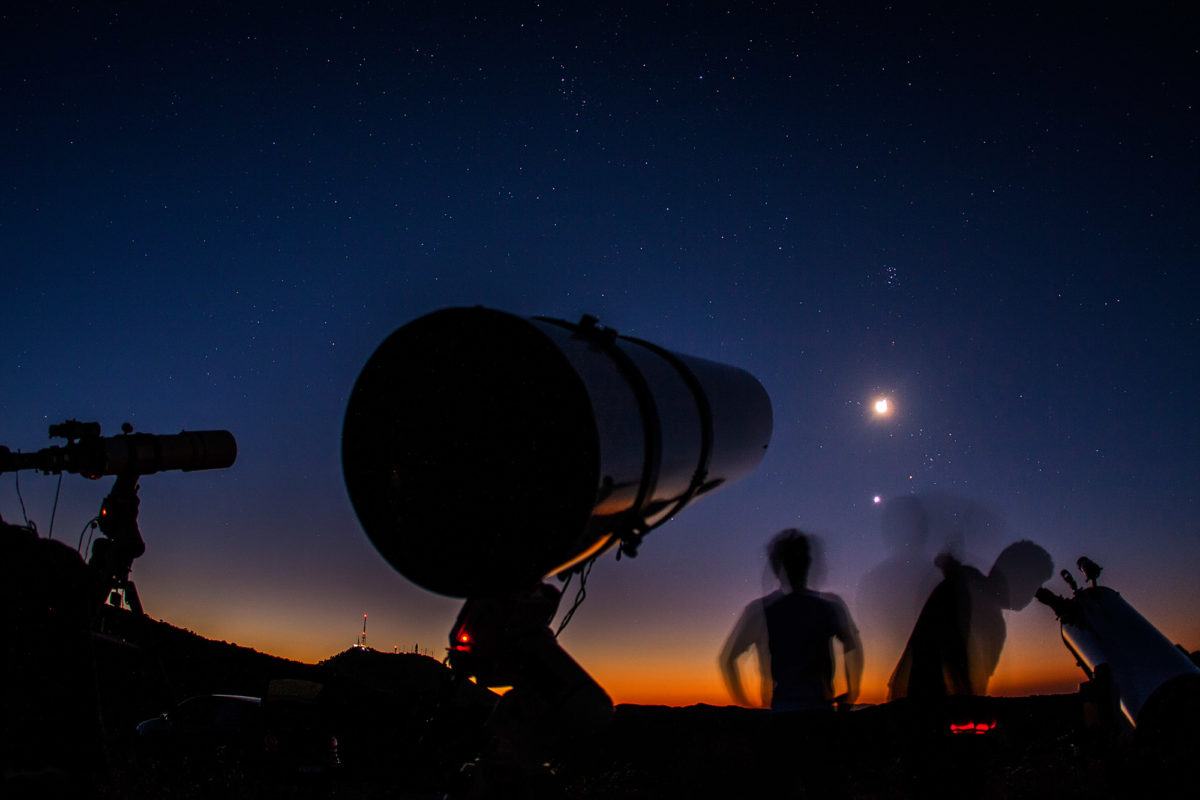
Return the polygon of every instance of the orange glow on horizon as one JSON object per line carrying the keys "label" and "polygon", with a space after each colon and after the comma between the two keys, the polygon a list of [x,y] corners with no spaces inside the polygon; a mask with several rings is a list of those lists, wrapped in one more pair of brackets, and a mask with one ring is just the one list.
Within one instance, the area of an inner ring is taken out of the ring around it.
{"label": "orange glow on horizon", "polygon": [[[579,658],[580,663],[618,704],[685,706],[700,704],[726,706],[735,705],[724,685],[714,655],[711,659],[677,658],[665,653],[656,659],[627,663],[616,660],[601,661],[587,657]],[[1035,658],[1023,662],[1036,666],[1020,669],[1011,665],[1019,659],[1003,662],[989,685],[988,695],[1011,697],[1074,693],[1085,677],[1064,649],[1057,659]],[[314,664],[331,657],[346,648],[331,647],[322,640],[302,641],[281,632],[275,636],[252,635],[244,630],[198,631],[209,638],[230,641],[271,655]],[[864,704],[886,703],[889,669],[868,670],[864,674],[858,702]],[[750,660],[743,660],[742,675],[747,696],[753,700],[759,697],[757,677]],[[843,691],[840,674],[836,691]]]}
{"label": "orange glow on horizon", "polygon": [[[679,613],[669,626],[601,625],[602,619],[576,623],[559,642],[617,703],[678,706],[701,704],[726,706],[734,704],[719,673],[718,655],[732,620],[693,619]],[[357,608],[349,616],[335,608],[322,616],[305,612],[265,591],[245,597],[244,605],[253,611],[237,615],[215,612],[210,605],[181,603],[177,583],[157,590],[152,579],[142,596],[150,615],[215,641],[226,641],[267,654],[311,664],[325,660],[355,645]],[[1010,697],[1074,693],[1086,678],[1060,640],[1057,622],[1047,608],[1035,606],[1006,616],[1008,628],[1003,656],[988,686],[989,695]],[[408,606],[397,612],[380,609],[373,624],[381,652],[391,653],[397,641],[401,652],[421,652],[440,662],[446,655],[457,602],[448,599],[431,611],[423,611],[417,623]],[[858,703],[877,704],[887,701],[887,681],[896,662],[870,636],[870,626],[862,626],[865,667]],[[1193,649],[1200,636],[1195,618],[1167,612],[1143,601],[1149,619],[1159,624],[1165,636]],[[753,702],[760,697],[754,657],[749,654],[739,662],[746,694]],[[844,691],[840,664],[834,693]]]}
{"label": "orange glow on horizon", "polygon": [[[717,661],[721,637],[707,638],[684,626],[668,639],[659,638],[644,646],[627,639],[617,648],[607,639],[563,641],[564,648],[609,693],[615,703],[679,706],[706,704],[717,706],[734,705],[722,679]],[[353,645],[353,635],[342,640],[319,626],[303,626],[289,617],[223,617],[218,619],[186,613],[180,608],[152,615],[216,641],[227,641],[268,654],[315,665]],[[1041,639],[1025,637],[1017,624],[1009,624],[1009,640],[1000,663],[987,689],[990,696],[1024,696],[1075,692],[1085,677],[1057,637],[1057,630],[1043,631],[1042,620],[1030,619],[1030,628],[1043,634]],[[866,662],[858,703],[879,704],[887,700],[887,682],[894,664],[872,660],[872,641],[864,640]],[[757,670],[753,656],[748,654],[739,661],[745,692],[753,702],[760,697]],[[440,661],[447,651],[446,635],[426,634],[419,636],[423,651]],[[839,663],[834,693],[846,691]],[[335,630],[341,627],[334,615]],[[261,624],[268,618],[274,625]]]}
{"label": "orange glow on horizon", "polygon": [[[719,706],[733,705],[718,668],[716,652],[709,653],[705,647],[678,643],[655,654],[635,650],[616,653],[565,643],[566,649],[618,704],[685,706],[704,704]],[[989,696],[1022,696],[1074,693],[1085,677],[1065,648],[1054,640],[1048,649],[1024,643],[1014,635],[988,687]],[[346,649],[318,636],[302,638],[283,628],[268,633],[234,625],[223,625],[218,629],[198,629],[199,633],[213,639],[231,641],[275,656],[316,664]],[[864,643],[867,660],[858,703],[875,705],[887,701],[887,683],[893,665],[872,664],[869,641]],[[745,692],[752,701],[760,697],[757,672],[753,657],[748,655],[739,661]],[[834,693],[845,691],[840,663]],[[433,657],[440,660],[446,650],[444,645],[433,648]]]}
{"label": "orange glow on horizon", "polygon": [[[646,659],[634,664],[585,657],[579,662],[608,692],[615,703],[680,706],[699,704],[725,706],[734,704],[722,680],[715,655],[710,658],[696,658],[694,654],[666,652],[652,660]],[[1015,697],[1074,693],[1085,678],[1066,649],[1056,645],[1049,654],[1015,640],[1002,659],[988,687],[989,696]],[[892,665],[868,665],[863,674],[858,704],[881,704],[887,701],[887,685]],[[758,678],[752,657],[744,656],[739,662],[745,692],[752,702],[759,697]],[[835,678],[835,694],[846,690],[839,662],[839,673]]]}
{"label": "orange glow on horizon", "polygon": [[[722,706],[734,705],[717,670],[713,669],[710,674],[699,670],[666,674],[658,673],[638,675],[623,671],[615,674],[594,670],[590,671],[617,704],[684,706],[699,704]],[[1006,680],[993,680],[989,686],[988,695],[1000,697],[1021,697],[1038,695],[1074,693],[1086,676],[1072,663],[1069,668],[1030,672],[1017,676],[1006,676]],[[887,701],[886,679],[864,683],[857,702],[861,704],[881,704]],[[757,698],[756,686],[747,681],[747,697]]]}

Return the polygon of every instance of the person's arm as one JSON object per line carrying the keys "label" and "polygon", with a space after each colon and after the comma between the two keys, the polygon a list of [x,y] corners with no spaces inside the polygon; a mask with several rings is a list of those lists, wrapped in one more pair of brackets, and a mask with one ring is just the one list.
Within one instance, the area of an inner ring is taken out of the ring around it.
{"label": "person's arm", "polygon": [[843,641],[843,658],[847,684],[847,691],[842,702],[848,706],[855,703],[859,695],[864,664],[861,642],[856,639],[851,646]]}
{"label": "person's arm", "polygon": [[839,607],[841,619],[840,630],[837,634],[837,638],[841,641],[843,660],[847,689],[846,693],[837,699],[839,705],[854,705],[859,695],[864,664],[863,650],[859,633],[844,605],[839,600]]}
{"label": "person's arm", "polygon": [[744,706],[752,705],[745,693],[737,663],[739,657],[751,647],[759,645],[759,629],[761,625],[761,601],[756,601],[746,607],[727,639],[719,656],[719,664],[726,687],[735,703]]}

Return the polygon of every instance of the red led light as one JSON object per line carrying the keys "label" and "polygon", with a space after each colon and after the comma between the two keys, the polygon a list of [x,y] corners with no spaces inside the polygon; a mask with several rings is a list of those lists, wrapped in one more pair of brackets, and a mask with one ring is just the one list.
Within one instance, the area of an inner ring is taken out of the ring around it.
{"label": "red led light", "polygon": [[997,725],[995,719],[988,722],[969,722],[962,724],[950,723],[950,729],[951,733],[958,734],[964,733],[979,734],[985,734],[995,729]]}

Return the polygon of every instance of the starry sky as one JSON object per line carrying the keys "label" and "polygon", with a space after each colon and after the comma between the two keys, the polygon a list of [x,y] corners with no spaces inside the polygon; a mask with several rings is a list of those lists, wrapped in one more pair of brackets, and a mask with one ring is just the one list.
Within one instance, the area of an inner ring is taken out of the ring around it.
{"label": "starry sky", "polygon": [[[763,544],[781,528],[798,526],[819,536],[825,558],[818,585],[844,598],[864,631],[867,700],[880,699],[889,670],[874,619],[856,611],[867,573],[886,559],[884,512],[898,497],[936,497],[985,523],[950,526],[960,555],[985,569],[1006,543],[1028,537],[1048,548],[1060,569],[1085,553],[1106,567],[1103,580],[1189,650],[1200,648],[1200,447],[1200,291],[1197,16],[1183,4],[1071,12],[1019,3],[536,3],[13,3],[0,14],[0,444],[28,451],[49,445],[47,425],[69,418],[99,421],[110,436],[127,420],[141,433],[227,428],[238,438],[239,458],[230,470],[156,474],[142,479],[141,529],[148,548],[132,572],[148,613],[204,635],[311,662],[353,645],[368,612],[368,645],[441,654],[460,601],[425,592],[391,570],[362,533],[345,492],[340,465],[341,421],[357,372],[396,327],[440,307],[474,305],[574,320],[588,312],[621,333],[750,371],[770,393],[776,422],[770,449],[756,473],[696,503],[649,537],[637,559],[602,558],[590,576],[587,600],[560,641],[620,702],[727,703],[715,657],[743,606],[773,587],[764,572]],[[1009,617],[1009,642],[991,688],[1002,695],[1072,690],[1081,679],[1049,609],[1036,604]],[[24,473],[0,476],[0,514],[74,545],[112,482]],[[906,563],[928,565],[934,553],[913,550]],[[871,412],[882,395],[894,404],[885,418]]]}

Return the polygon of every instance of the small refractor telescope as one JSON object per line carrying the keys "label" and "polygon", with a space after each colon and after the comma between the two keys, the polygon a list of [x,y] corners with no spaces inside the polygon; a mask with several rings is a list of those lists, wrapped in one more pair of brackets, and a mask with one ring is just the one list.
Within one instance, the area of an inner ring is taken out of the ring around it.
{"label": "small refractor telescope", "polygon": [[137,520],[139,478],[144,475],[173,470],[189,471],[228,468],[236,460],[237,448],[233,435],[227,430],[188,431],[167,435],[134,433],[130,423],[123,424],[120,436],[102,437],[99,423],[69,420],[49,427],[50,437],[66,439],[66,446],[52,446],[31,453],[13,452],[0,445],[0,473],[33,468],[47,474],[71,473],[94,479],[109,475],[116,475],[112,490],[104,499],[97,521],[103,535],[94,543],[88,565],[91,576],[91,593],[97,606],[118,605],[120,596],[139,617],[144,613],[130,574],[133,561],[146,551]]}
{"label": "small refractor telescope", "polygon": [[173,470],[189,471],[227,468],[236,461],[237,449],[235,437],[227,430],[187,431],[165,435],[134,433],[128,423],[123,424],[123,434],[103,438],[99,423],[68,420],[62,423],[49,426],[49,437],[67,439],[66,446],[51,446],[31,453],[11,452],[8,447],[0,446],[0,473],[25,469],[35,469],[47,474],[71,473],[94,479],[109,475],[144,475]]}

